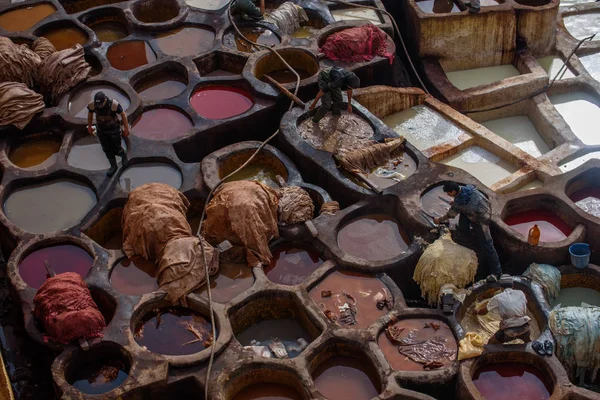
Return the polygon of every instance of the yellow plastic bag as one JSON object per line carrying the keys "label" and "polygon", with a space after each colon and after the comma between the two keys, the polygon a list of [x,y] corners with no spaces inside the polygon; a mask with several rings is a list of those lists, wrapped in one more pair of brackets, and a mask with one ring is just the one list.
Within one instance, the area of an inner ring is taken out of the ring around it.
{"label": "yellow plastic bag", "polygon": [[458,359],[459,361],[480,356],[483,352],[483,348],[484,344],[482,337],[478,334],[473,332],[468,332],[463,339],[460,340],[459,345]]}

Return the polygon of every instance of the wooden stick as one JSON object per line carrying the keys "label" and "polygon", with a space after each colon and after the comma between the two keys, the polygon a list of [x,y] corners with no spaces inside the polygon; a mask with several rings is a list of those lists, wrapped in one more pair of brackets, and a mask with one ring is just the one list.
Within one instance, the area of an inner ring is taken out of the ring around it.
{"label": "wooden stick", "polygon": [[282,85],[278,82],[268,75],[264,75],[264,76],[269,82],[275,86],[285,95],[300,107],[305,108],[305,103],[288,90]]}
{"label": "wooden stick", "polygon": [[47,276],[49,277],[53,277],[57,275],[50,265],[49,261],[48,260],[44,260],[43,262],[47,272]]}
{"label": "wooden stick", "polygon": [[378,194],[382,194],[382,190],[373,182],[365,176],[359,173],[354,173],[354,174],[360,181],[364,183],[372,190]]}

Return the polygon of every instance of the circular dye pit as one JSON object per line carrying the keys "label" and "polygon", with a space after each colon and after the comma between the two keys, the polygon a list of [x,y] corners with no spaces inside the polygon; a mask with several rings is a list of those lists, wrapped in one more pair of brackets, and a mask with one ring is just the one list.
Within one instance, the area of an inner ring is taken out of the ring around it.
{"label": "circular dye pit", "polygon": [[211,324],[200,314],[190,309],[178,307],[155,309],[145,315],[135,328],[134,338],[138,344],[152,352],[167,355],[184,355],[197,353],[212,345],[213,341]]}
{"label": "circular dye pit", "polygon": [[303,400],[303,396],[294,389],[286,385],[274,383],[258,383],[260,384],[255,384],[245,387],[233,397],[233,400]]}
{"label": "circular dye pit", "polygon": [[326,398],[332,400],[347,400],[351,398],[354,400],[367,400],[377,396],[379,392],[377,386],[374,372],[366,368],[365,362],[356,358],[344,356],[333,356],[320,364],[312,374],[315,385],[318,391]]}
{"label": "circular dye pit", "polygon": [[136,257],[133,259],[123,259],[115,265],[111,273],[110,278],[111,285],[119,292],[128,295],[140,295],[153,292],[158,290],[158,284],[156,280],[156,276],[157,268],[156,264],[144,259],[141,257]]}
{"label": "circular dye pit", "polygon": [[68,109],[69,114],[74,117],[86,119],[88,115],[88,104],[93,101],[94,97],[97,92],[102,91],[111,99],[116,100],[121,105],[124,110],[127,110],[130,104],[130,101],[126,94],[115,86],[103,84],[95,84],[91,85],[86,85],[76,90],[69,96]]}
{"label": "circular dye pit", "polygon": [[177,190],[181,187],[183,179],[181,173],[177,168],[165,163],[142,163],[129,166],[120,176],[119,181],[120,187],[126,190],[131,190],[148,183],[163,183],[171,186]]}
{"label": "circular dye pit", "polygon": [[35,289],[39,288],[45,281],[47,277],[44,261],[47,261],[56,274],[68,272],[76,272],[84,278],[92,267],[94,260],[85,250],[75,245],[60,245],[42,248],[27,255],[19,264],[19,273],[23,280],[31,287]]}
{"label": "circular dye pit", "polygon": [[[97,136],[90,135],[82,138],[74,142],[67,156],[67,163],[73,167],[91,171],[106,170],[110,168],[110,165],[106,156],[102,149]],[[121,145],[123,149],[126,149],[126,145],[123,140]],[[120,165],[121,160],[118,156],[117,160]]]}
{"label": "circular dye pit", "polygon": [[[258,78],[268,83],[267,75],[274,79],[280,83],[284,84],[292,82],[296,82],[296,77],[278,57],[269,53],[258,59],[252,73]],[[319,72],[319,63],[312,53],[298,49],[288,49],[279,50],[278,53],[299,75],[301,80],[311,77]]]}
{"label": "circular dye pit", "polygon": [[310,26],[301,26],[300,28],[295,31],[292,35],[293,38],[302,39],[307,39],[315,35],[319,30],[319,28],[317,28]]}
{"label": "circular dye pit", "polygon": [[251,163],[224,181],[225,182],[242,181],[240,180],[253,181],[257,181],[274,188],[279,188],[276,177],[278,173],[275,169],[265,164],[259,163]]}
{"label": "circular dye pit", "polygon": [[[441,217],[445,215],[451,207],[449,203],[453,201],[453,198],[447,195],[443,190],[443,186],[440,185],[433,188],[424,193],[421,197],[421,207],[425,213],[429,214],[428,217],[432,222],[432,217]],[[459,217],[457,216],[449,221],[453,225],[457,225]]]}
{"label": "circular dye pit", "polygon": [[265,268],[265,272],[269,280],[275,283],[287,285],[297,285],[301,283],[321,265],[324,261],[320,253],[313,248],[305,245],[292,243],[285,243],[278,246],[272,251],[273,257],[269,266]]}
{"label": "circular dye pit", "polygon": [[[337,271],[332,273],[310,290],[309,295],[327,317],[342,327],[361,329],[368,327],[388,312],[393,305],[393,299],[389,290],[380,279],[367,275],[351,272],[343,272]],[[354,316],[348,315],[354,310]],[[346,308],[349,311],[341,311]]]}
{"label": "circular dye pit", "polygon": [[93,30],[97,37],[101,42],[113,42],[127,37],[129,33],[126,26],[120,22],[116,20],[101,20],[88,24],[88,27]]}
{"label": "circular dye pit", "polygon": [[558,296],[551,303],[551,309],[560,304],[562,308],[571,306],[580,307],[584,303],[594,306],[600,307],[600,291],[589,288],[581,287],[570,287],[561,289]]}
{"label": "circular dye pit", "polygon": [[[238,264],[221,262],[219,266],[219,272],[214,276],[210,276],[211,290],[212,300],[220,303],[225,303],[231,300],[251,287],[254,283],[254,277],[251,268],[244,264]],[[196,292],[204,297],[207,297],[206,286]],[[197,224],[193,231],[197,232]]]}
{"label": "circular dye pit", "polygon": [[374,135],[374,131],[370,124],[355,113],[349,114],[345,111],[342,111],[342,115],[339,118],[329,113],[315,125],[309,117],[299,124],[298,129],[300,135],[309,145],[318,150],[324,150],[332,153],[340,147],[349,148],[354,148],[358,145],[369,142]]}
{"label": "circular dye pit", "polygon": [[185,90],[187,86],[185,80],[177,76],[167,73],[160,73],[154,75],[149,79],[142,82],[136,87],[136,91],[145,99],[150,100],[160,100],[169,99],[177,96]]}
{"label": "circular dye pit", "polygon": [[11,146],[8,156],[9,160],[15,165],[21,168],[28,168],[38,166],[49,166],[55,162],[61,146],[61,141],[57,138],[50,138],[46,139],[39,139],[26,141],[15,146]]}
{"label": "circular dye pit", "polygon": [[244,113],[250,109],[254,104],[252,95],[245,89],[233,86],[218,86],[206,86],[195,91],[190,99],[190,103],[200,116],[209,119],[224,119],[233,117]]}
{"label": "circular dye pit", "polygon": [[[432,361],[438,361],[442,364],[432,369],[446,368],[452,365],[457,355],[457,343],[451,330],[448,325],[438,320],[421,318],[402,320],[388,327],[388,330],[381,333],[378,339],[378,345],[392,368],[397,371],[423,371],[426,363]],[[407,342],[407,345],[401,346],[396,339],[401,339]]]}
{"label": "circular dye pit", "polygon": [[[241,27],[240,30],[242,34],[252,42],[271,47],[277,45],[281,42],[278,36],[271,30],[261,27]],[[232,49],[236,49],[239,51],[251,53],[255,51],[255,47],[241,38],[233,32],[229,32],[224,35],[223,42],[225,46]]]}
{"label": "circular dye pit", "polygon": [[587,213],[600,218],[600,187],[587,187],[582,189],[575,192],[569,196],[572,201],[580,208]]}
{"label": "circular dye pit", "polygon": [[103,357],[89,361],[80,365],[71,372],[68,377],[67,382],[77,389],[84,393],[92,395],[106,393],[120,386],[128,377],[129,368],[125,362],[117,359],[107,359]]}
{"label": "circular dye pit", "polygon": [[148,64],[156,60],[156,56],[147,42],[139,40],[131,40],[112,44],[108,49],[106,55],[109,62],[115,69],[126,71]]}
{"label": "circular dye pit", "polygon": [[201,9],[208,10],[218,10],[222,8],[230,2],[227,0],[186,0],[186,2],[189,6]]}
{"label": "circular dye pit", "polygon": [[379,261],[388,260],[397,257],[408,249],[410,241],[408,236],[393,217],[385,214],[370,214],[353,219],[344,225],[340,230],[337,238],[340,249],[349,255],[371,261]]}
{"label": "circular dye pit", "polygon": [[132,134],[139,137],[151,140],[169,140],[181,137],[187,133],[193,126],[191,120],[183,113],[174,109],[163,107],[161,108],[155,108],[144,112],[133,122],[131,130]]}
{"label": "circular dye pit", "polygon": [[276,357],[272,350],[275,346],[284,347],[288,358],[296,358],[312,340],[311,336],[297,320],[290,318],[284,318],[282,319],[276,319],[262,320],[252,325],[240,333],[236,335],[237,340],[244,346],[266,346],[268,349],[261,349],[272,358],[282,358]]}
{"label": "circular dye pit", "polygon": [[4,204],[4,211],[9,220],[24,230],[34,233],[46,233],[70,228],[80,222],[95,205],[97,201],[94,191],[86,186],[71,180],[56,180],[49,182],[27,186],[13,191],[8,197]]}
{"label": "circular dye pit", "polygon": [[180,9],[176,0],[150,1],[141,0],[136,2],[132,8],[133,15],[140,21],[146,23],[159,23],[168,21],[178,16]]}
{"label": "circular dye pit", "polygon": [[547,400],[550,396],[551,392],[550,387],[539,370],[527,364],[517,363],[500,363],[487,365],[479,369],[473,377],[473,383],[482,396],[487,400],[526,399]]}
{"label": "circular dye pit", "polygon": [[17,9],[5,12],[0,15],[0,27],[5,30],[11,32],[15,32],[27,30],[46,18],[56,12],[56,8],[51,3],[43,3],[30,6],[21,7]]}
{"label": "circular dye pit", "polygon": [[155,42],[161,52],[167,55],[183,57],[194,56],[209,50],[212,46],[215,38],[215,33],[208,29],[189,27],[184,27],[175,29],[156,35]]}
{"label": "circular dye pit", "polygon": [[55,47],[57,51],[58,51],[70,48],[78,44],[83,45],[87,43],[88,37],[86,33],[82,30],[76,27],[67,27],[63,28],[57,28],[46,31],[41,35],[47,38]]}
{"label": "circular dye pit", "polygon": [[515,231],[527,238],[530,230],[536,223],[540,230],[540,242],[557,242],[565,239],[572,233],[572,228],[563,220],[555,214],[549,211],[543,210],[533,210],[529,211],[510,215],[503,221]]}

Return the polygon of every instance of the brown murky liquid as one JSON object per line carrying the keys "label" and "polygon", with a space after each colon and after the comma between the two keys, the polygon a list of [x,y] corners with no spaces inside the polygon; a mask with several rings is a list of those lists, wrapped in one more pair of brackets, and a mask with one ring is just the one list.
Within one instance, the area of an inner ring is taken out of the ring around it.
{"label": "brown murky liquid", "polygon": [[[403,154],[391,159],[385,164],[374,169],[369,174],[362,174],[380,189],[384,189],[393,186],[402,181],[415,172],[417,168],[417,164],[415,160],[407,154]],[[369,189],[369,186],[365,183],[358,179],[358,177],[342,168],[340,170],[342,174],[355,183],[365,188]]]}
{"label": "brown murky liquid", "polygon": [[111,65],[118,70],[130,70],[150,63],[156,60],[156,56],[146,41],[134,40],[132,41],[128,41],[116,43],[110,46],[106,55]]}
{"label": "brown murky liquid", "polygon": [[[268,73],[269,76],[277,81],[277,82],[285,84],[285,83],[296,82],[296,77],[290,70],[286,69],[282,69],[280,70],[272,71]],[[299,75],[301,80],[308,78],[312,76],[309,72],[301,69],[296,69],[296,71]],[[265,76],[261,80],[268,83],[269,82]]]}
{"label": "brown murky liquid", "polygon": [[279,188],[279,186],[276,179],[277,171],[264,164],[258,163],[251,163],[229,178],[223,182],[230,182],[243,180],[252,181],[258,181],[264,184],[274,188]]}
{"label": "brown murky liquid", "polygon": [[57,139],[39,139],[25,142],[14,148],[11,148],[8,157],[12,163],[21,168],[28,168],[44,164],[44,166],[51,165],[56,159],[56,154],[60,151],[61,141]]}
{"label": "brown murky liquid", "polygon": [[356,358],[344,356],[333,356],[328,359],[319,365],[313,373],[313,378],[316,387],[321,394],[328,399],[333,400],[368,400],[378,395],[379,391],[376,384],[375,373],[366,367],[364,361]]}
{"label": "brown murky liquid", "polygon": [[143,98],[150,100],[158,100],[169,99],[177,96],[183,92],[186,88],[187,84],[177,79],[177,77],[167,73],[162,73],[155,75],[150,79],[142,82],[136,90]]}
{"label": "brown murky liquid", "polygon": [[[240,29],[241,33],[249,40],[256,43],[272,47],[279,44],[280,40],[275,33],[267,29],[260,27],[244,27]],[[252,52],[256,51],[255,47],[232,32],[228,32],[224,37],[223,41],[226,46],[233,49],[236,49],[243,52]]]}
{"label": "brown murky liquid", "polygon": [[285,385],[274,383],[260,383],[245,387],[233,397],[233,400],[301,400],[304,398],[294,389]]}
{"label": "brown murky liquid", "polygon": [[46,3],[31,6],[27,6],[3,13],[0,16],[0,27],[9,32],[14,32],[27,30],[46,18],[56,12],[56,8],[52,4]]}
{"label": "brown murky liquid", "polygon": [[[212,300],[221,303],[228,302],[251,287],[254,283],[254,277],[251,268],[244,264],[225,263],[221,261],[218,274],[210,277]],[[196,292],[207,298],[206,286]],[[193,233],[197,232],[197,225],[192,229]]]}
{"label": "brown murky liquid", "polygon": [[[452,202],[454,199],[446,194],[443,190],[443,186],[437,186],[422,195],[421,200],[421,207],[428,215],[429,213],[428,219],[432,221],[432,217],[441,217],[445,215],[450,208],[450,204],[447,203]],[[450,220],[451,224],[457,225],[458,223],[459,216],[456,217]]]}
{"label": "brown murky liquid", "polygon": [[70,48],[78,44],[83,45],[88,42],[88,37],[86,33],[80,29],[75,27],[68,27],[66,28],[58,28],[50,30],[45,32],[42,36],[46,37],[55,47],[57,51],[58,51]]}
{"label": "brown murky liquid", "polygon": [[216,33],[207,29],[188,27],[183,28],[177,28],[163,33],[157,34],[155,40],[158,47],[162,52],[168,55],[184,57],[196,55],[204,52],[208,50],[212,47]]}
{"label": "brown murky liquid", "polygon": [[319,150],[324,150],[332,153],[337,149],[342,148],[352,148],[361,143],[371,143],[370,139],[374,136],[374,131],[370,124],[355,113],[349,114],[343,110],[341,116],[333,116],[330,112],[316,124],[312,122],[311,118],[301,122],[298,128],[300,135],[309,145]]}
{"label": "brown murky liquid", "polygon": [[111,285],[121,293],[129,295],[140,295],[152,292],[158,290],[158,284],[156,280],[157,265],[140,257],[136,257],[132,259],[122,259],[113,269],[110,276]]}
{"label": "brown murky liquid", "polygon": [[269,279],[273,282],[286,285],[296,285],[301,283],[321,265],[324,260],[319,252],[310,246],[294,243],[285,243],[272,250],[273,258],[269,266],[265,268],[265,273]]}
{"label": "brown murky liquid", "polygon": [[[446,339],[446,347],[450,350],[455,352],[451,358],[445,357],[439,360],[442,364],[441,368],[445,368],[450,366],[456,358],[457,347],[457,343],[451,330],[448,325],[441,321],[433,319],[407,319],[400,321],[393,325],[404,330],[400,337],[405,337],[412,330],[417,330],[416,340],[426,340],[436,336]],[[424,371],[423,365],[412,360],[398,351],[398,345],[393,344],[388,338],[384,331],[378,337],[378,345],[384,354],[392,369],[399,371]],[[439,324],[439,329],[435,330],[434,328],[424,326],[433,323],[437,327]]]}
{"label": "brown murky liquid", "polygon": [[165,22],[178,16],[179,11],[178,7],[173,7],[171,3],[167,2],[147,1],[145,2],[140,2],[133,13],[137,20],[146,23],[156,23]]}
{"label": "brown murky liquid", "polygon": [[372,261],[381,261],[390,259],[398,256],[408,249],[410,240],[394,218],[385,214],[370,214],[354,219],[342,227],[338,234],[338,244],[341,250],[352,256]]}
{"label": "brown murky liquid", "polygon": [[118,21],[110,20],[101,20],[88,25],[95,33],[99,40],[103,42],[113,42],[124,38],[128,36],[129,34],[125,25]]}
{"label": "brown murky liquid", "polygon": [[[309,292],[310,297],[325,315],[332,315],[340,326],[347,328],[363,329],[368,327],[388,312],[387,306],[379,310],[376,303],[380,297],[385,296],[385,292],[390,293],[386,286],[380,279],[367,275],[349,272],[342,272],[336,271],[329,275]],[[357,323],[353,324],[346,323],[342,319],[343,309],[345,304],[355,307],[356,311],[355,319]],[[332,292],[329,297],[327,292]]]}

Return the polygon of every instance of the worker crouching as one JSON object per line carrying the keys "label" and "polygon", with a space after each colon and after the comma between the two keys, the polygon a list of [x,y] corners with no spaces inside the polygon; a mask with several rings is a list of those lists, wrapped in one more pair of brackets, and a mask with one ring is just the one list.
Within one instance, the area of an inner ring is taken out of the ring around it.
{"label": "worker crouching", "polygon": [[352,98],[352,90],[360,87],[360,79],[354,73],[339,67],[334,67],[320,72],[318,79],[319,92],[309,109],[312,110],[316,107],[317,102],[321,99],[321,105],[311,120],[317,124],[330,110],[335,117],[341,115],[341,109],[343,101],[342,90],[347,90],[348,105],[347,109],[348,113],[352,113],[352,108],[351,104]]}

